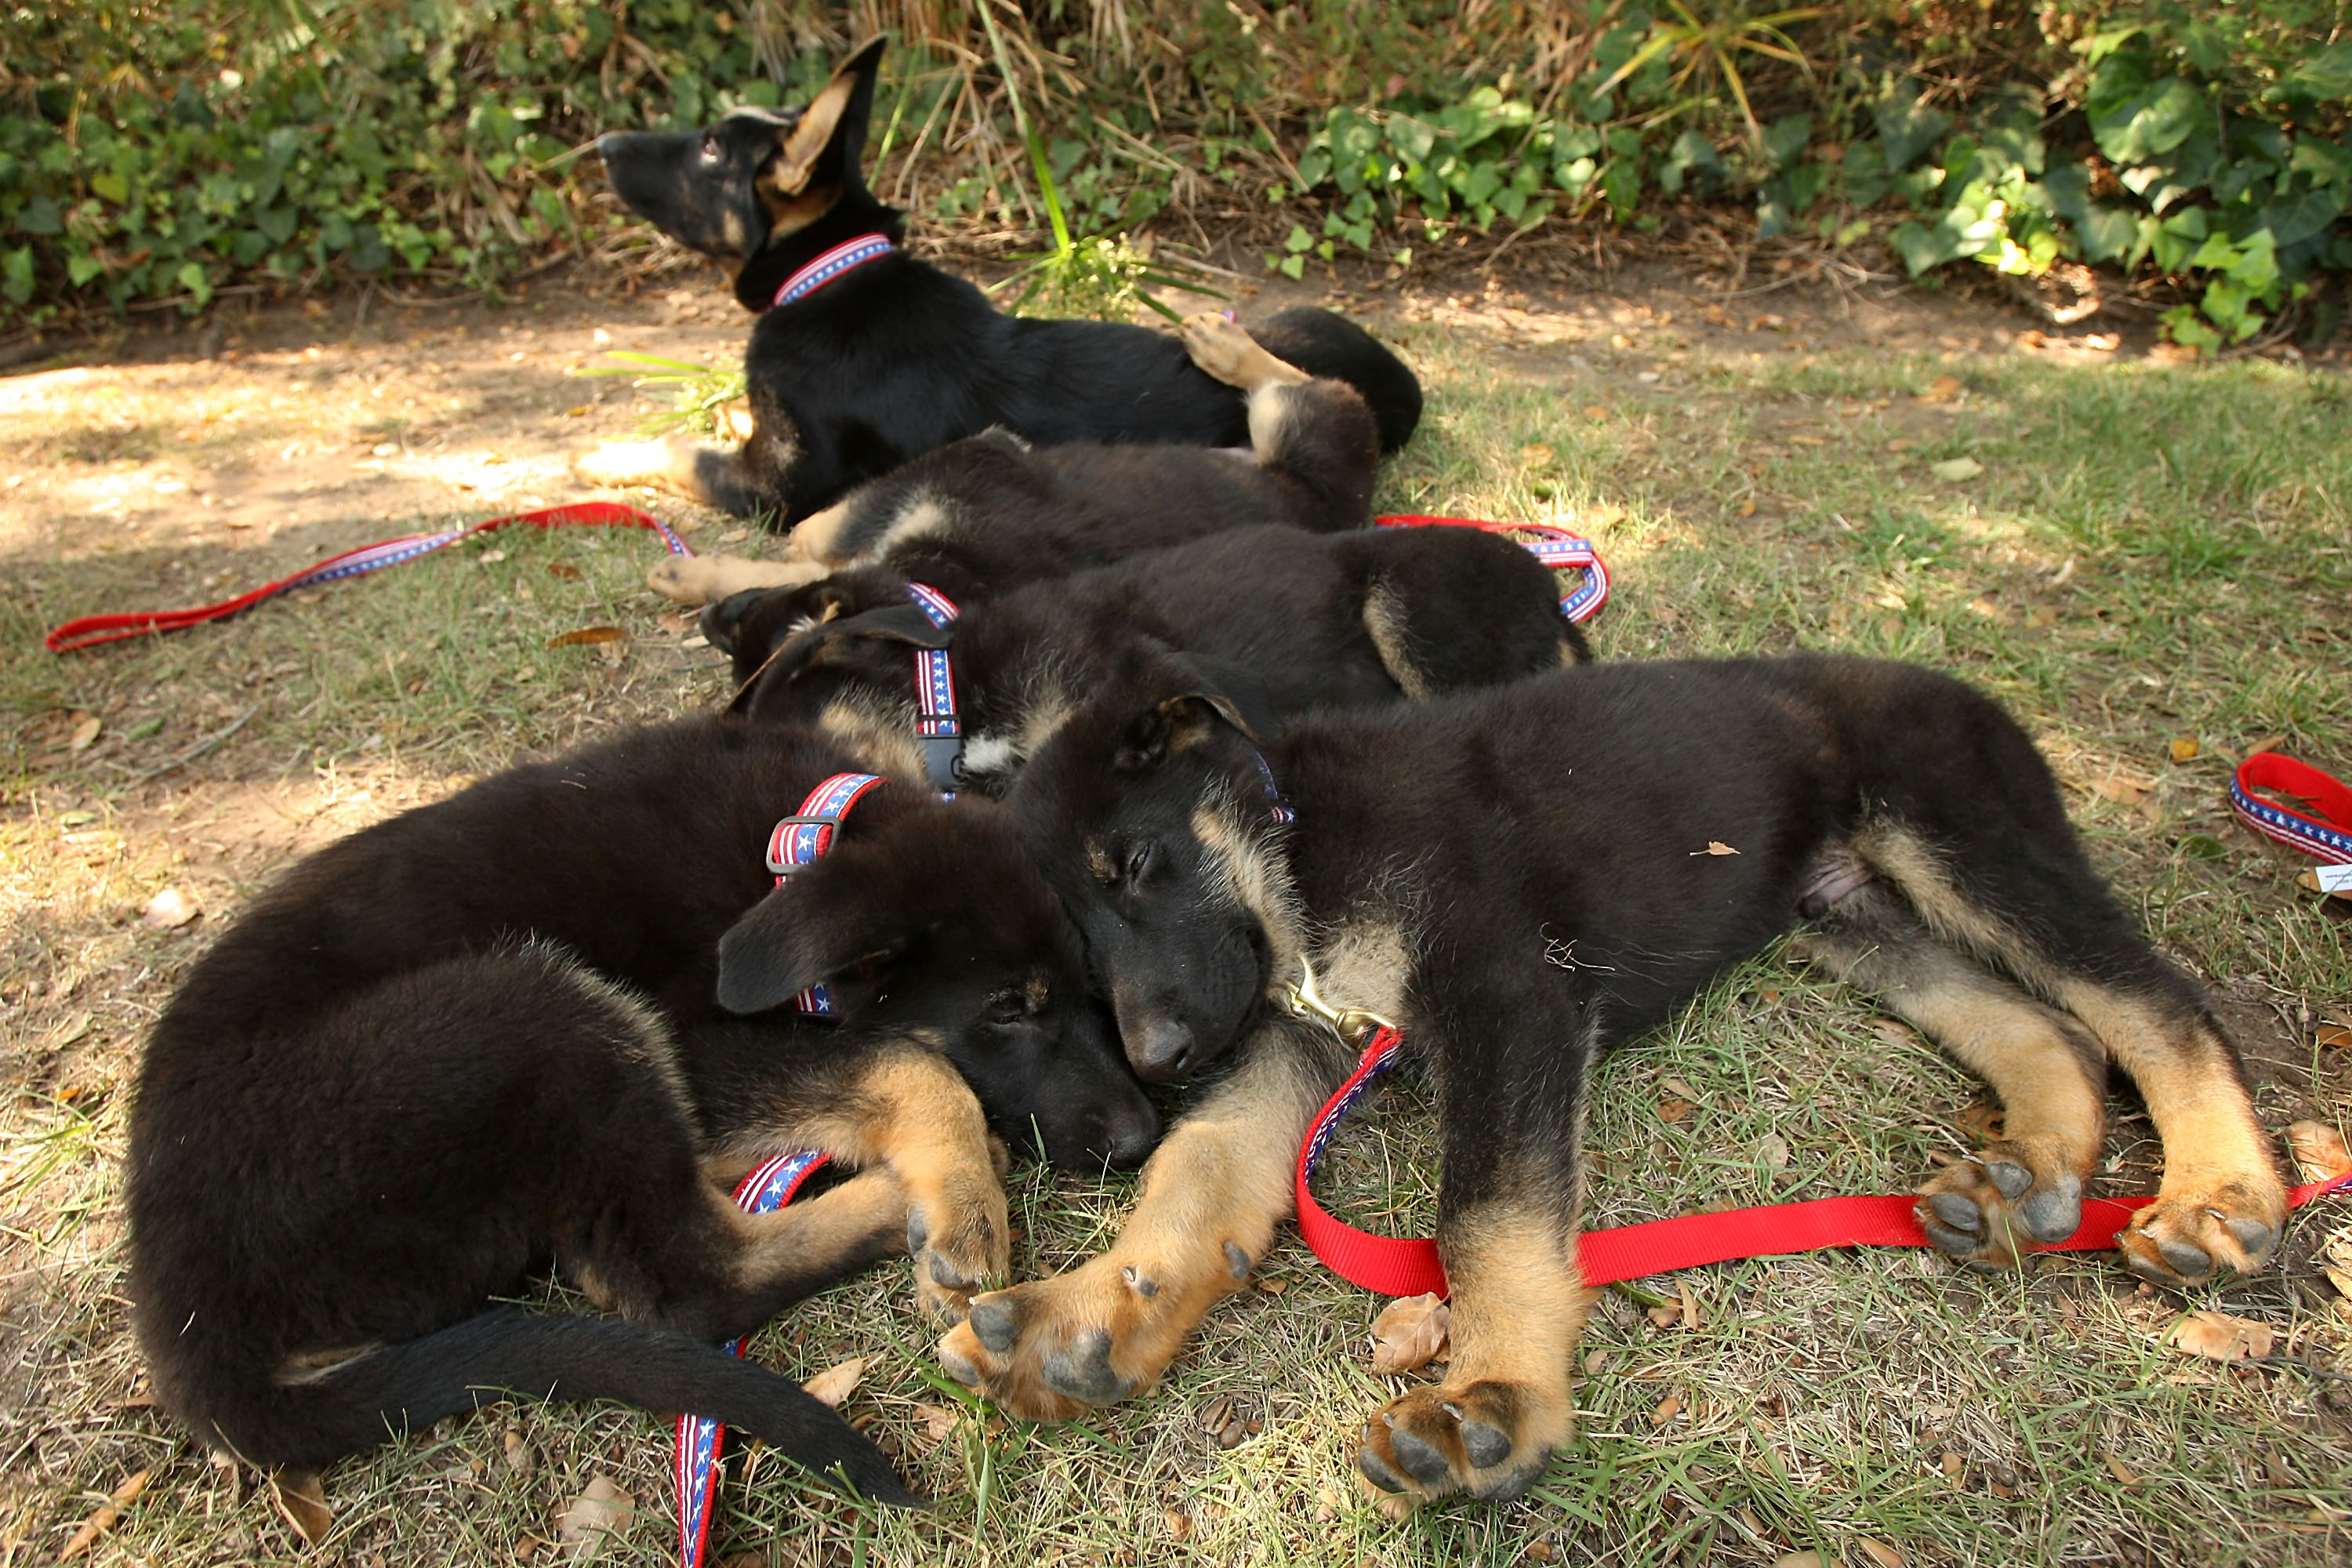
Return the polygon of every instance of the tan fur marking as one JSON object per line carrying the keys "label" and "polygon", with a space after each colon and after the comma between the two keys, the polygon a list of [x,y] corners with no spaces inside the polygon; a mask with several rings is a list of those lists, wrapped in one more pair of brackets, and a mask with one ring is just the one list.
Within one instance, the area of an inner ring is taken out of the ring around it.
{"label": "tan fur marking", "polygon": [[299,1386],[321,1381],[342,1366],[381,1348],[382,1342],[371,1342],[361,1344],[290,1352],[280,1361],[272,1381],[280,1386]]}
{"label": "tan fur marking", "polygon": [[[1253,1265],[1271,1246],[1275,1228],[1292,1209],[1290,1173],[1294,1151],[1324,1092],[1279,1046],[1247,1053],[1243,1066],[1172,1130],[1145,1166],[1134,1214],[1111,1247],[1075,1270],[984,1300],[1006,1301],[1020,1324],[1021,1340],[1003,1356],[988,1350],[966,1322],[942,1339],[940,1353],[949,1365],[973,1368],[984,1391],[1003,1408],[1025,1419],[1071,1419],[1087,1407],[1048,1385],[1042,1375],[1047,1359],[1098,1330],[1109,1335],[1108,1364],[1133,1391],[1156,1381],[1212,1304],[1246,1286],[1232,1267],[1234,1255]],[[1150,1282],[1148,1295],[1129,1280]]]}
{"label": "tan fur marking", "polygon": [[1202,311],[1185,319],[1177,331],[1195,365],[1215,379],[1253,394],[1264,387],[1299,384],[1310,379],[1305,373],[1276,357],[1244,329],[1217,311]]}
{"label": "tan fur marking", "polygon": [[828,574],[825,568],[810,563],[709,555],[664,559],[647,571],[646,583],[654,591],[675,602],[692,606],[714,604],[746,589],[800,586]]}
{"label": "tan fur marking", "polygon": [[1366,595],[1361,616],[1385,669],[1409,699],[1419,700],[1428,697],[1432,688],[1413,656],[1405,607],[1401,596],[1386,583],[1375,583]]}
{"label": "tan fur marking", "polygon": [[1228,795],[1196,808],[1190,826],[1207,855],[1203,876],[1211,895],[1250,910],[1263,927],[1271,949],[1272,974],[1285,981],[1295,973],[1302,946],[1303,918],[1287,864],[1238,821],[1239,809]]}
{"label": "tan fur marking", "polygon": [[875,544],[860,554],[877,557],[886,553],[895,545],[922,537],[950,531],[953,526],[953,519],[946,507],[931,494],[919,494],[902,510]]}
{"label": "tan fur marking", "polygon": [[782,139],[777,159],[767,178],[786,194],[801,192],[856,92],[858,79],[851,72],[837,73],[802,114],[790,133]]}
{"label": "tan fur marking", "polygon": [[819,562],[836,566],[848,559],[848,553],[843,547],[840,534],[849,517],[849,504],[843,500],[806,517],[793,529],[785,540],[785,559]]}
{"label": "tan fur marking", "polygon": [[903,700],[885,696],[864,687],[852,687],[825,704],[818,719],[818,727],[858,758],[869,771],[882,773],[929,788],[923,755],[915,730],[915,704],[910,695]]}
{"label": "tan fur marking", "polygon": [[1412,952],[1402,926],[1393,921],[1360,917],[1351,921],[1335,939],[1317,945],[1312,959],[1321,996],[1335,1008],[1364,1010],[1402,1024],[1407,985],[1413,969]]}

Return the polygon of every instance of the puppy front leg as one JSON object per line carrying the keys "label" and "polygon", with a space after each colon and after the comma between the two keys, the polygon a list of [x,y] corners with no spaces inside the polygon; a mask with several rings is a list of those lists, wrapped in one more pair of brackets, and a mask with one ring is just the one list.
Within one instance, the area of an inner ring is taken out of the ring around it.
{"label": "puppy front leg", "polygon": [[1292,1212],[1291,1173],[1300,1138],[1330,1084],[1309,1055],[1291,1049],[1292,1026],[1277,1025],[1259,1037],[1241,1068],[1171,1131],[1143,1169],[1141,1191],[1131,1219],[1109,1249],[1068,1273],[974,1299],[968,1321],[951,1330],[939,1343],[940,1365],[1016,1416],[1065,1421],[1154,1384],[1214,1301],[1244,1287],[1251,1270],[1271,1244],[1276,1226]]}
{"label": "puppy front leg", "polygon": [[829,567],[803,560],[764,560],[719,555],[667,557],[647,570],[646,584],[662,595],[682,605],[697,607],[717,603],[746,589],[801,586],[829,574]]}

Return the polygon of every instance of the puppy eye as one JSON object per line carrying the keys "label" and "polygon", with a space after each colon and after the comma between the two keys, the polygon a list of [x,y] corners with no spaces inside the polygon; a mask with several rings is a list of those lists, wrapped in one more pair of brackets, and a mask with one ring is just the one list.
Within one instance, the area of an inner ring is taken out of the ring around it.
{"label": "puppy eye", "polygon": [[706,160],[715,161],[720,153],[718,139],[714,136],[706,136],[701,144],[701,155]]}
{"label": "puppy eye", "polygon": [[1129,847],[1122,862],[1120,873],[1122,880],[1129,886],[1139,884],[1152,863],[1153,847],[1149,840]]}

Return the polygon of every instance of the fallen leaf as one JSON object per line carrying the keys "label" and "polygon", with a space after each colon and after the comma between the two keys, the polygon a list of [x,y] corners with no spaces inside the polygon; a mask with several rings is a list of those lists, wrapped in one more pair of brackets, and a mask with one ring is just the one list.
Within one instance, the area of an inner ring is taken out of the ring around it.
{"label": "fallen leaf", "polygon": [[1692,1102],[1679,1099],[1667,1099],[1658,1102],[1657,1112],[1661,1121],[1672,1124],[1680,1122],[1687,1119],[1694,1109]]}
{"label": "fallen leaf", "polygon": [[1280,1296],[1289,1288],[1289,1280],[1280,1278],[1262,1278],[1253,1281],[1256,1289],[1270,1295]]}
{"label": "fallen leaf", "polygon": [[1906,1558],[1893,1546],[1867,1536],[1860,1536],[1855,1539],[1855,1544],[1861,1553],[1878,1568],[1906,1568]]}
{"label": "fallen leaf", "polygon": [[1656,1405],[1651,1415],[1650,1420],[1653,1426],[1664,1426],[1683,1410],[1683,1402],[1676,1395],[1668,1395]]}
{"label": "fallen leaf", "polygon": [[952,1434],[959,1418],[955,1411],[937,1405],[918,1403],[912,1408],[919,1423],[919,1434],[926,1446],[936,1446]]}
{"label": "fallen leaf", "polygon": [[2123,1461],[2112,1455],[2102,1455],[2102,1463],[2119,1484],[2127,1488],[2135,1488],[2142,1485],[2142,1478]]}
{"label": "fallen leaf", "polygon": [[1754,1159],[1769,1172],[1777,1173],[1787,1168],[1790,1162],[1791,1152],[1786,1140],[1777,1133],[1770,1133],[1759,1140],[1753,1147],[1752,1153]]}
{"label": "fallen leaf", "polygon": [[1680,1308],[1683,1326],[1696,1330],[1705,1326],[1704,1315],[1694,1286],[1686,1275],[1679,1283]]}
{"label": "fallen leaf", "polygon": [[2275,1335],[2267,1324],[2207,1310],[2192,1311],[2168,1331],[2165,1341],[2183,1352],[2225,1363],[2269,1356]]}
{"label": "fallen leaf", "polygon": [[1163,1510],[1163,1529],[1170,1539],[1181,1542],[1192,1534],[1192,1522],[1191,1516],[1185,1510],[1171,1508]]}
{"label": "fallen leaf", "polygon": [[612,626],[594,626],[568,632],[548,639],[545,647],[553,647],[625,642],[627,635],[624,629]]}
{"label": "fallen leaf", "polygon": [[1892,1047],[1906,1047],[1923,1045],[1922,1037],[1907,1025],[1895,1019],[1880,1017],[1872,1019],[1870,1026],[1872,1032],[1885,1043]]}
{"label": "fallen leaf", "polygon": [[95,715],[83,718],[75,727],[68,742],[68,751],[78,752],[88,749],[98,738],[103,727],[103,721]]}
{"label": "fallen leaf", "polygon": [[1372,1367],[1377,1373],[1397,1373],[1417,1369],[1440,1356],[1446,1349],[1450,1330],[1450,1308],[1433,1292],[1393,1300],[1376,1319],[1371,1328],[1374,1342]]}
{"label": "fallen leaf", "polygon": [[197,905],[176,888],[166,887],[152,897],[143,908],[141,914],[142,923],[154,930],[173,930],[186,925],[201,912]]}
{"label": "fallen leaf", "polygon": [[1554,1560],[1558,1550],[1548,1541],[1538,1540],[1529,1543],[1524,1552],[1528,1559],[1539,1563],[1549,1563]]}
{"label": "fallen leaf", "polygon": [[1233,1418],[1234,1404],[1230,1395],[1218,1395],[1203,1406],[1199,1415],[1199,1423],[1202,1430],[1213,1434],[1221,1431]]}
{"label": "fallen leaf", "polygon": [[837,1407],[859,1384],[866,1361],[866,1357],[854,1357],[832,1366],[803,1383],[804,1392],[829,1407]]}
{"label": "fallen leaf", "polygon": [[503,1435],[502,1445],[503,1458],[509,1469],[517,1476],[529,1476],[536,1466],[536,1453],[519,1430],[509,1430]]}
{"label": "fallen leaf", "polygon": [[2174,738],[2169,742],[2168,749],[2172,761],[2181,763],[2192,760],[2200,754],[2200,743],[2193,737],[2183,736]]}
{"label": "fallen leaf", "polygon": [[1787,1554],[1776,1560],[1773,1568],[1827,1568],[1822,1558],[1817,1552],[1804,1551]]}
{"label": "fallen leaf", "polygon": [[637,1510],[634,1497],[621,1490],[613,1479],[601,1472],[593,1476],[583,1490],[556,1513],[555,1521],[559,1541],[572,1547],[578,1555],[593,1555],[609,1537],[624,1535],[634,1523]]}
{"label": "fallen leaf", "polygon": [[1530,467],[1539,467],[1550,463],[1554,457],[1553,449],[1544,443],[1531,443],[1520,447],[1518,455],[1522,462]]}
{"label": "fallen leaf", "polygon": [[2352,1270],[2332,1264],[2323,1265],[2323,1270],[2340,1298],[2352,1302]]}
{"label": "fallen leaf", "polygon": [[306,1544],[315,1546],[326,1537],[331,1528],[333,1516],[317,1473],[291,1474],[281,1472],[272,1478],[273,1499],[288,1521]]}
{"label": "fallen leaf", "polygon": [[2268,735],[2257,741],[2248,748],[2247,754],[2248,758],[2263,753],[2272,752],[2287,739],[2284,732]]}
{"label": "fallen leaf", "polygon": [[2316,1044],[2323,1047],[2333,1048],[2352,1047],[2352,1026],[2330,1023],[2322,1023],[2315,1031],[2315,1037]]}
{"label": "fallen leaf", "polygon": [[81,1037],[89,1028],[93,1021],[93,1015],[87,1011],[79,1011],[55,1025],[43,1038],[39,1048],[43,1054],[52,1053]]}
{"label": "fallen leaf", "polygon": [[[488,564],[502,562],[508,558],[508,552],[502,549],[496,548],[483,551],[478,558],[481,563]],[[485,459],[486,462],[504,460],[494,456]]]}
{"label": "fallen leaf", "polygon": [[1694,857],[1702,853],[1711,857],[1736,856],[1741,854],[1739,850],[1717,840],[1709,840],[1705,849],[1701,851],[1689,852]]}
{"label": "fallen leaf", "polygon": [[1583,1370],[1588,1377],[1597,1375],[1606,1368],[1612,1359],[1612,1352],[1604,1349],[1595,1349],[1587,1352],[1582,1360]]}
{"label": "fallen leaf", "polygon": [[546,568],[550,575],[564,580],[579,580],[583,575],[582,569],[565,563],[550,563]]}
{"label": "fallen leaf", "polygon": [[1753,516],[1758,510],[1758,503],[1754,497],[1744,499],[1738,510],[1738,515],[1744,517]]}
{"label": "fallen leaf", "polygon": [[1965,1468],[1965,1459],[1958,1452],[1947,1450],[1940,1457],[1938,1463],[1943,1473],[1948,1477],[1958,1478]]}
{"label": "fallen leaf", "polygon": [[2291,1153],[2307,1182],[2329,1181],[2352,1171],[2352,1152],[2340,1132],[2330,1124],[2305,1120],[2291,1124],[2286,1131]]}
{"label": "fallen leaf", "polygon": [[1906,437],[1897,437],[1885,442],[1885,450],[1890,453],[1899,453],[1909,450],[1916,445],[1916,439]]}
{"label": "fallen leaf", "polygon": [[1608,411],[1604,406],[1598,405],[1588,405],[1581,410],[1586,417],[1595,420],[1607,418]]}
{"label": "fallen leaf", "polygon": [[1983,465],[1973,458],[1965,456],[1935,463],[1930,466],[1930,471],[1937,480],[1947,483],[1961,483],[1980,476],[1985,470]]}
{"label": "fallen leaf", "polygon": [[152,1474],[152,1468],[140,1469],[117,1486],[103,1504],[86,1520],[59,1552],[58,1563],[68,1562],[88,1551],[119,1521],[124,1510],[144,1489]]}
{"label": "fallen leaf", "polygon": [[2111,775],[2094,785],[2094,793],[2102,797],[2127,805],[2137,805],[2149,794],[2149,784],[2116,775]]}
{"label": "fallen leaf", "polygon": [[1677,1304],[1667,1304],[1647,1309],[1644,1314],[1654,1325],[1663,1330],[1674,1329],[1681,1321],[1681,1310]]}

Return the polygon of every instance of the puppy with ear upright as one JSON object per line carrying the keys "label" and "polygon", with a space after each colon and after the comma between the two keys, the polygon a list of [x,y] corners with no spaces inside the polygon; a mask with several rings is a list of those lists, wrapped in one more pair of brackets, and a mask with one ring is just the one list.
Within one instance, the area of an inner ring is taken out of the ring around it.
{"label": "puppy with ear upright", "polygon": [[[793,1384],[714,1348],[845,1272],[903,1247],[915,1253],[918,1294],[949,1312],[1007,1263],[1006,1214],[989,1125],[1074,1164],[1140,1159],[1158,1126],[1089,998],[1076,935],[999,811],[856,776],[841,752],[807,731],[708,718],[646,731],[498,776],[330,846],[263,893],[194,968],[155,1026],[131,1126],[127,1198],[134,1324],[161,1403],[217,1452],[299,1473],[494,1398],[601,1399],[712,1415],[885,1501],[913,1502],[878,1451]],[[798,1147],[828,1149],[855,1176],[775,1215],[745,1216],[714,1183]],[[612,1316],[530,1313],[499,1305],[549,1262]],[[815,834],[814,860],[772,870],[783,832]]]}
{"label": "puppy with ear upright", "polygon": [[[1172,338],[1140,327],[1106,322],[1015,319],[1000,314],[979,289],[902,250],[903,215],[867,190],[860,166],[883,41],[860,48],[804,109],[740,109],[697,132],[613,132],[597,144],[620,200],[676,240],[719,262],[743,306],[761,314],[745,358],[753,433],[740,450],[700,449],[686,442],[611,444],[580,459],[582,477],[602,484],[659,483],[739,514],[771,513],[786,528],[915,456],[998,426],[1037,446],[1088,441],[1238,447],[1250,437],[1244,399],[1191,361]],[[1371,407],[1384,448],[1409,438],[1420,415],[1421,391],[1410,370],[1360,329],[1324,310],[1295,309],[1249,329],[1274,355],[1308,374],[1349,383]]]}

